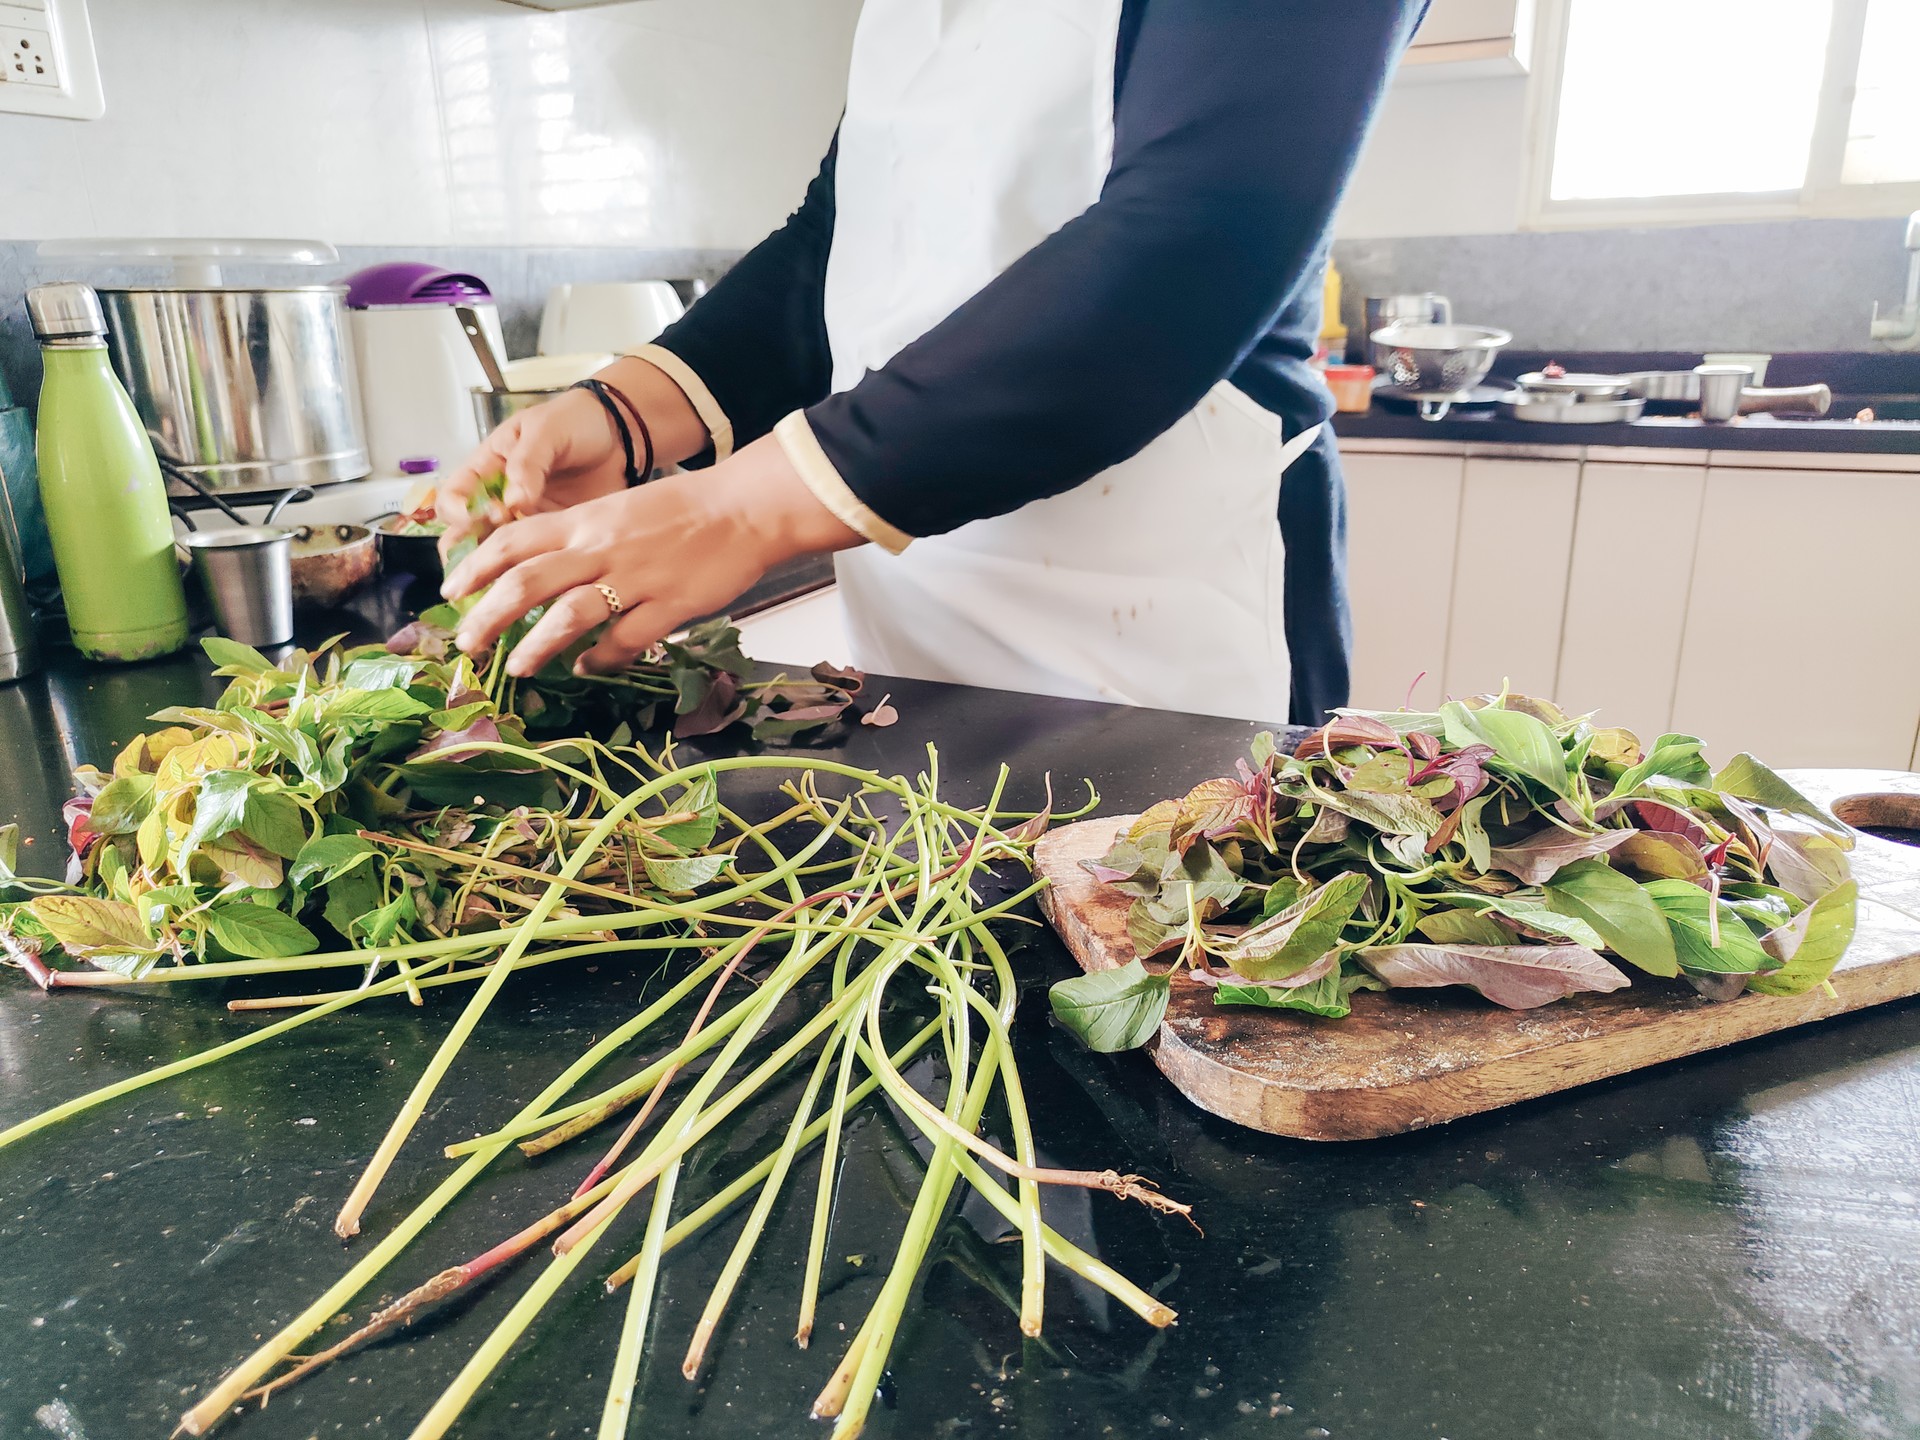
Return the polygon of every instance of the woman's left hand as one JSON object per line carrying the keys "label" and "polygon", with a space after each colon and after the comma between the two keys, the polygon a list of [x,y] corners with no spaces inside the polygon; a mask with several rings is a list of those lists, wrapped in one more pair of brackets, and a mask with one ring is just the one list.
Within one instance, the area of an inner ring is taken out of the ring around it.
{"label": "woman's left hand", "polygon": [[501,527],[446,577],[442,594],[455,600],[485,589],[459,628],[456,644],[471,655],[486,652],[512,622],[543,604],[547,611],[507,658],[507,671],[515,676],[531,676],[584,635],[611,620],[598,642],[575,662],[578,674],[611,673],[627,667],[653,645],[700,616],[721,610],[774,565],[801,555],[848,548],[862,539],[815,498],[771,437],[765,437],[706,472],[683,473],[552,513],[530,516]]}

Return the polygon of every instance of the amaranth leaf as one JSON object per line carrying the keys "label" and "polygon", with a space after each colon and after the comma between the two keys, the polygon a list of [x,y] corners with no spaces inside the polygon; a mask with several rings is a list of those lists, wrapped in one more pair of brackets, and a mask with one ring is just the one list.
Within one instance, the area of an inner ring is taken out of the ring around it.
{"label": "amaranth leaf", "polygon": [[1550,909],[1584,920],[1605,939],[1608,949],[1648,973],[1665,976],[1677,975],[1680,965],[1675,942],[1664,912],[1642,886],[1598,859],[1581,861],[1558,872],[1544,888],[1544,899]]}
{"label": "amaranth leaf", "polygon": [[1358,961],[1391,988],[1467,985],[1498,1005],[1513,1009],[1529,1009],[1582,992],[1606,993],[1628,986],[1628,978],[1594,951],[1575,945],[1452,946],[1408,944],[1357,951]]}
{"label": "amaranth leaf", "polygon": [[1049,1002],[1055,1019],[1090,1049],[1104,1054],[1141,1047],[1155,1034],[1167,1009],[1171,985],[1168,975],[1149,973],[1137,958],[1120,967],[1088,973],[1057,982],[1049,989]]}
{"label": "amaranth leaf", "polygon": [[1309,968],[1333,949],[1366,894],[1370,882],[1365,875],[1349,872],[1336,876],[1282,910],[1218,947],[1215,952],[1238,974],[1254,980],[1279,980]]}

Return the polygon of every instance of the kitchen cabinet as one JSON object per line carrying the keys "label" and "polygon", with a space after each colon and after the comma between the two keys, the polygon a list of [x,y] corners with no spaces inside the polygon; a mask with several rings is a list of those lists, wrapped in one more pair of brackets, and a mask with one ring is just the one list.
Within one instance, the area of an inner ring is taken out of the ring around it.
{"label": "kitchen cabinet", "polygon": [[1402,82],[1445,81],[1525,74],[1530,66],[1535,0],[1433,0],[1404,58],[1397,78]]}
{"label": "kitchen cabinet", "polygon": [[1364,708],[1401,707],[1429,708],[1442,698],[1498,689],[1503,682],[1651,738],[1670,729],[1704,736],[1717,759],[1746,748],[1777,765],[1920,768],[1920,668],[1908,659],[1906,637],[1920,631],[1920,568],[1911,561],[1912,536],[1920,533],[1920,458],[1887,454],[1856,457],[1647,448],[1474,446],[1351,438],[1341,444],[1350,504],[1349,562],[1355,631],[1352,704]]}
{"label": "kitchen cabinet", "polygon": [[1913,636],[1920,631],[1920,567],[1913,562],[1914,537],[1920,534],[1920,475],[1887,472],[1742,468],[1715,463],[1707,473],[1673,707],[1673,728],[1708,737],[1716,757],[1747,749],[1774,765],[1905,767],[1912,761],[1920,712],[1920,668],[1912,658]]}
{"label": "kitchen cabinet", "polygon": [[1432,707],[1441,700],[1464,475],[1465,456],[1388,453],[1342,453],[1348,493],[1349,576],[1354,632],[1351,703],[1360,708]]}
{"label": "kitchen cabinet", "polygon": [[1647,739],[1669,730],[1707,474],[1703,456],[1681,464],[1587,462],[1582,470],[1563,625],[1556,700],[1574,712],[1597,710],[1599,723],[1626,726]]}
{"label": "kitchen cabinet", "polygon": [[1521,693],[1550,698],[1556,694],[1569,559],[1573,545],[1581,466],[1577,459],[1508,459],[1469,457],[1464,466],[1442,681],[1445,693],[1456,697],[1501,690],[1504,684]]}

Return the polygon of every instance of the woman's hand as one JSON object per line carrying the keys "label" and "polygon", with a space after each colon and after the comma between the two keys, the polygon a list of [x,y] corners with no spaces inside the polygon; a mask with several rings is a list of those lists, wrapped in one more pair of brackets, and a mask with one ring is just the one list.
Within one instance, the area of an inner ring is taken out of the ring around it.
{"label": "woman's hand", "polygon": [[[625,451],[606,409],[590,392],[569,390],[513,416],[496,428],[451,477],[438,487],[436,513],[447,527],[441,547],[443,556],[477,524],[470,507],[484,480],[505,474],[504,518],[555,511],[617,493],[625,487]],[[624,356],[595,375],[626,397],[646,420],[658,465],[678,464],[708,446],[708,434],[691,402],[672,379],[650,361]]]}
{"label": "woman's hand", "polygon": [[555,511],[625,489],[624,454],[605,411],[590,392],[571,390],[513,415],[496,428],[437,491],[437,515],[446,527],[440,546],[444,555],[480,522],[471,507],[485,479],[504,473],[507,483],[503,502],[508,516]]}
{"label": "woman's hand", "polygon": [[578,674],[610,673],[627,667],[654,644],[700,616],[721,610],[771,567],[796,556],[850,548],[862,539],[814,497],[772,437],[765,437],[707,472],[668,476],[652,484],[588,500],[556,513],[539,514],[502,526],[446,577],[443,594],[454,600],[485,590],[460,627],[456,643],[470,655],[489,651],[508,625],[543,604],[547,611],[508,657],[507,671],[515,676],[533,675],[582,636],[606,623],[604,634],[575,664]]}

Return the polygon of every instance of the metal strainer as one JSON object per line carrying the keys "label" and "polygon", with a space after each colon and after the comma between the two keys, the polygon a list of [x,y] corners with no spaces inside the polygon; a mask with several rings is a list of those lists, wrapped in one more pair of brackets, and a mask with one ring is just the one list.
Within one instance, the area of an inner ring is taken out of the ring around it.
{"label": "metal strainer", "polygon": [[1486,376],[1499,349],[1512,341],[1510,332],[1472,325],[1399,322],[1379,328],[1370,335],[1376,366],[1401,394],[1418,401],[1421,418],[1435,421],[1447,415],[1451,403],[1469,391]]}

